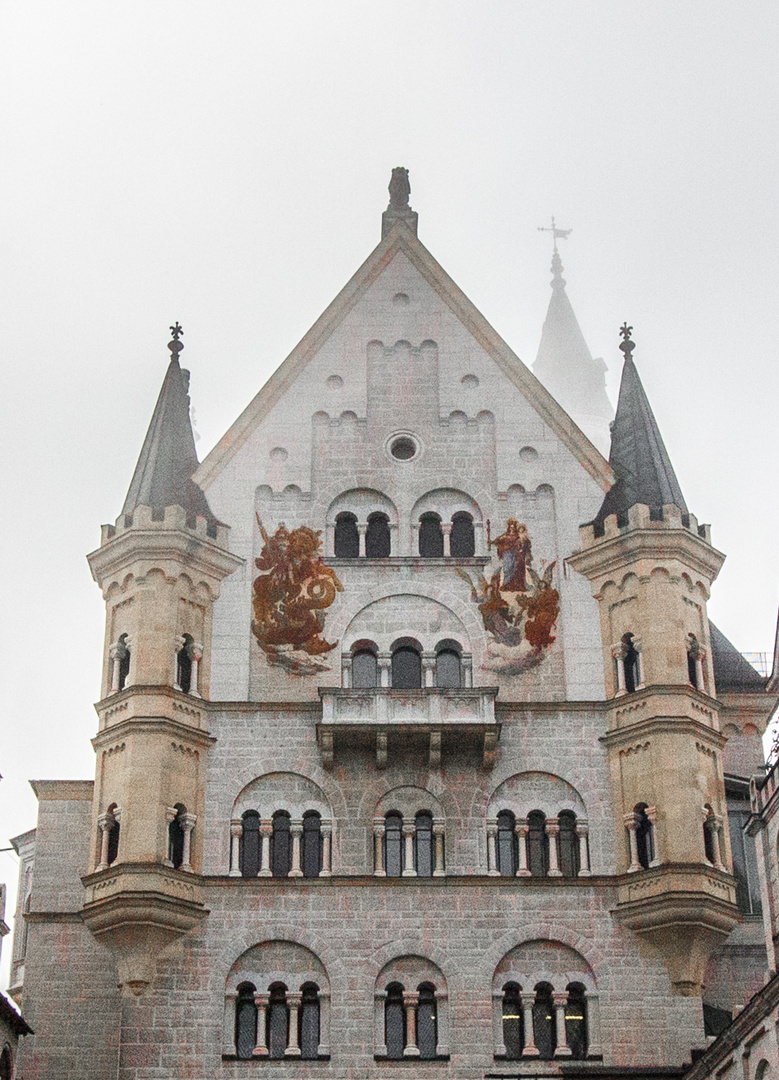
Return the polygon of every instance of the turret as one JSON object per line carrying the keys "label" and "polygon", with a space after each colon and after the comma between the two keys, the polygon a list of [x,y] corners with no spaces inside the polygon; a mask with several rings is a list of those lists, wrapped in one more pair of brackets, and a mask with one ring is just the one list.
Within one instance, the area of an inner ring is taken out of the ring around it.
{"label": "turret", "polygon": [[711,545],[709,526],[699,524],[689,512],[632,358],[631,327],[622,327],[625,360],[609,458],[616,480],[594,521],[580,528],[581,549],[568,563],[589,580],[600,610],[610,729],[603,740],[609,758],[617,831],[618,870],[624,874],[615,916],[660,949],[668,964],[675,993],[698,994],[709,956],[738,920],[732,875],[722,759],[725,740],[719,729],[706,604],[724,556]]}
{"label": "turret", "polygon": [[153,979],[155,956],[205,915],[197,883],[202,856],[202,826],[206,760],[211,743],[204,704],[208,697],[212,608],[222,580],[243,562],[228,551],[228,530],[212,513],[202,490],[190,479],[198,463],[189,416],[188,373],[179,366],[181,328],[176,324],[170,344],[171,359],[122,511],[115,524],[102,527],[101,547],[89,556],[90,568],[106,599],[106,632],[98,733],[93,742],[97,755],[93,824],[93,870],[85,880],[88,895],[83,917],[95,934],[116,951],[121,983],[138,994]]}

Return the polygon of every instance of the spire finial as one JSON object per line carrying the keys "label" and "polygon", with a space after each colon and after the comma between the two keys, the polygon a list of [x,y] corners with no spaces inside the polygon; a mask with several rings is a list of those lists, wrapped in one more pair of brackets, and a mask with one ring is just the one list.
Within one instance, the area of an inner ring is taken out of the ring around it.
{"label": "spire finial", "polygon": [[558,255],[557,242],[558,239],[567,239],[567,238],[573,230],[571,229],[561,229],[556,226],[555,217],[551,216],[551,227],[538,227],[538,231],[544,231],[552,233],[553,243],[553,254]]}
{"label": "spire finial", "polygon": [[172,355],[177,358],[184,347],[184,343],[180,341],[180,338],[183,333],[183,329],[178,321],[174,325],[169,328],[172,334],[172,340],[168,343],[168,347]]}
{"label": "spire finial", "polygon": [[410,184],[408,173],[408,169],[404,167],[396,167],[392,169],[391,179],[388,188],[390,196],[389,208],[398,211],[409,211]]}
{"label": "spire finial", "polygon": [[626,360],[630,358],[635,346],[631,338],[633,327],[624,322],[619,332],[623,340],[619,346],[624,355]]}

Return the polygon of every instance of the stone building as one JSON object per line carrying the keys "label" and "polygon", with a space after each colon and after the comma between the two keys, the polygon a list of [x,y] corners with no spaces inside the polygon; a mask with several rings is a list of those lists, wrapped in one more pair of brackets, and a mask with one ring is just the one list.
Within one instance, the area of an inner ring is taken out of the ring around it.
{"label": "stone building", "polygon": [[[18,1050],[19,1038],[32,1032],[30,1027],[4,994],[0,993],[0,1080],[12,1080]],[[2,948],[3,939],[9,932],[9,927],[5,921],[6,889],[5,884],[0,884],[0,952]]]}
{"label": "stone building", "polygon": [[[453,1077],[675,1075],[707,1041],[708,1018],[737,1007],[762,985],[766,963],[753,840],[740,829],[749,812],[749,777],[762,762],[761,736],[776,696],[707,619],[706,600],[724,558],[688,508],[637,373],[629,327],[623,327],[624,371],[608,461],[463,294],[420,242],[405,170],[394,170],[379,245],[201,465],[195,456],[180,327],[173,328],[170,363],[122,512],[89,558],[107,610],[94,782],[37,781],[38,829],[18,839],[24,933],[14,952],[14,992],[36,1034],[24,1041],[23,1080],[228,1080],[270,1069],[277,1077]],[[602,365],[569,350],[575,318],[555,265],[539,375],[583,365],[582,427],[608,420]]]}

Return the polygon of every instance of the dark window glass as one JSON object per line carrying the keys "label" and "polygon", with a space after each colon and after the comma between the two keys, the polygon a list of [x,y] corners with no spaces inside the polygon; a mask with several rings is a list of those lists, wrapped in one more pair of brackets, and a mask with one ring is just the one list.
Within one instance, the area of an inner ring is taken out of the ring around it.
{"label": "dark window glass", "polygon": [[[253,1050],[256,1042],[258,1015],[254,999],[255,986],[248,984],[242,984],[238,989],[238,995],[236,1002],[235,1044],[237,1056],[242,1059],[251,1059]],[[264,1015],[261,1020],[264,1024]]]}
{"label": "dark window glass", "polygon": [[184,831],[181,820],[182,816],[186,811],[184,807],[177,805],[177,817],[169,823],[168,834],[169,832],[169,859],[173,864],[174,868],[179,868],[183,861],[184,837]]}
{"label": "dark window glass", "polygon": [[475,552],[475,544],[473,520],[470,514],[463,512],[457,512],[452,519],[452,527],[450,537],[450,552],[453,557],[472,557]]}
{"label": "dark window glass", "polygon": [[287,877],[291,868],[291,844],[290,817],[286,812],[280,811],[273,815],[272,825],[271,846],[270,856],[272,877]]}
{"label": "dark window glass", "polygon": [[241,873],[244,878],[257,877],[260,866],[260,819],[258,813],[250,810],[245,812],[242,817],[242,835],[240,845],[240,863]]}
{"label": "dark window glass", "polygon": [[410,460],[415,456],[417,449],[415,442],[411,439],[407,437],[400,437],[393,442],[391,446],[391,453],[393,457],[399,460]]}
{"label": "dark window glass", "polygon": [[432,1059],[436,1057],[437,1041],[437,1017],[435,989],[430,983],[422,983],[418,989],[419,996],[417,1008],[417,1045],[422,1059]]}
{"label": "dark window glass", "polygon": [[385,818],[384,850],[386,875],[390,877],[400,876],[402,872],[402,852],[403,848],[402,831],[402,817],[395,813],[388,813]]}
{"label": "dark window glass", "polygon": [[109,829],[109,835],[107,855],[108,866],[112,864],[118,859],[118,852],[120,832],[120,823],[115,818]]}
{"label": "dark window glass", "polygon": [[728,813],[734,876],[736,880],[736,899],[739,910],[746,914],[761,915],[762,910],[757,869],[757,860],[754,839],[743,831],[750,814],[747,803],[738,804],[729,800]]}
{"label": "dark window glass", "polygon": [[299,1043],[302,1059],[315,1059],[318,1055],[318,1051],[320,1039],[320,1012],[318,988],[314,983],[306,983],[302,988],[302,996],[299,1014]]}
{"label": "dark window glass", "polygon": [[515,983],[508,983],[504,988],[502,1009],[503,1031],[503,1043],[505,1047],[506,1057],[510,1060],[520,1060],[524,1044],[524,1036],[523,1015],[520,994],[520,987]]}
{"label": "dark window glass", "polygon": [[395,650],[392,656],[391,666],[392,678],[392,688],[397,689],[420,689],[422,684],[421,656],[417,650],[409,646],[404,646]]}
{"label": "dark window glass", "polygon": [[535,989],[535,999],[532,1011],[534,1041],[542,1060],[549,1060],[553,1058],[556,1045],[556,1031],[555,1014],[552,996],[552,987],[546,983],[541,983]]}
{"label": "dark window glass", "polygon": [[0,1080],[11,1080],[12,1076],[12,1061],[11,1052],[8,1046],[4,1046],[0,1057]]}
{"label": "dark window glass", "polygon": [[689,650],[687,653],[688,681],[693,687],[698,688],[697,673],[695,657]]}
{"label": "dark window glass", "polygon": [[633,644],[633,634],[628,634],[623,637],[622,641],[627,646],[624,659],[625,684],[627,692],[631,693],[635,692],[638,682],[638,654]]}
{"label": "dark window glass", "polygon": [[403,987],[397,983],[388,985],[385,1006],[385,1041],[387,1057],[394,1059],[402,1059],[406,1041],[406,1023],[405,1010],[403,1004]]}
{"label": "dark window glass", "polygon": [[497,841],[497,857],[499,873],[504,876],[515,876],[518,867],[517,854],[517,840],[515,832],[515,816],[509,811],[501,811],[497,817],[498,826]]}
{"label": "dark window glass", "polygon": [[302,856],[302,867],[304,877],[311,878],[319,876],[322,865],[322,847],[321,824],[319,813],[313,812],[307,812],[303,817]]}
{"label": "dark window glass", "polygon": [[546,876],[548,869],[548,840],[545,829],[545,815],[539,811],[532,811],[528,816],[528,836],[527,841],[529,870],[532,876]]}
{"label": "dark window glass", "polygon": [[357,558],[359,554],[359,536],[356,516],[351,513],[342,513],[336,516],[334,546],[335,556],[341,558]]}
{"label": "dark window glass", "polygon": [[587,1024],[586,1001],[584,987],[580,984],[574,983],[567,986],[568,998],[565,1008],[565,1020],[566,1040],[574,1059],[584,1059],[587,1055]]}
{"label": "dark window glass", "polygon": [[119,639],[119,643],[122,647],[119,659],[119,667],[118,686],[119,690],[123,689],[126,684],[130,669],[130,651],[127,645],[127,634],[122,634]]}
{"label": "dark window glass", "polygon": [[705,857],[713,866],[716,862],[716,858],[714,846],[714,838],[712,834],[712,825],[713,825],[711,808],[707,804],[706,808],[708,815],[703,824],[703,833]]}
{"label": "dark window glass", "polygon": [[580,867],[578,839],[576,835],[576,815],[571,811],[562,811],[559,815],[559,867],[563,875],[567,877],[574,877],[578,875]]}
{"label": "dark window glass", "polygon": [[366,649],[354,653],[352,660],[352,683],[355,688],[371,688],[377,686],[377,657],[372,651]]}
{"label": "dark window glass", "polygon": [[459,688],[461,684],[461,664],[459,655],[454,650],[446,649],[438,652],[436,659],[436,686],[446,688]]}
{"label": "dark window glass", "polygon": [[433,869],[433,844],[432,829],[433,823],[432,816],[426,812],[418,812],[415,819],[415,836],[414,847],[417,875],[421,877],[431,877]]}
{"label": "dark window glass", "polygon": [[188,635],[184,635],[184,644],[177,654],[177,676],[176,680],[177,684],[184,693],[189,693],[191,688],[192,664],[192,649],[193,639]]}
{"label": "dark window glass", "polygon": [[390,556],[391,545],[389,519],[384,513],[372,513],[368,518],[365,545],[367,558],[386,558]]}
{"label": "dark window glass", "polygon": [[637,823],[636,830],[636,843],[639,863],[644,868],[648,868],[654,857],[652,838],[652,826],[646,811],[646,804],[638,804],[635,809]]}
{"label": "dark window glass", "polygon": [[441,527],[441,518],[432,512],[421,515],[419,533],[419,553],[421,557],[430,558],[443,557],[443,533]]}
{"label": "dark window glass", "polygon": [[286,991],[283,985],[275,984],[270,990],[269,1014],[268,1033],[269,1039],[268,1046],[270,1058],[283,1058],[288,1044],[288,1010],[286,1000]]}

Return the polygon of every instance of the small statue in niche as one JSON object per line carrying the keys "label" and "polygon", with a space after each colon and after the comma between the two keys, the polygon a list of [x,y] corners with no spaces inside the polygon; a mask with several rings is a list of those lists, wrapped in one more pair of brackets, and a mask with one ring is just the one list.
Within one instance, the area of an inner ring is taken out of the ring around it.
{"label": "small statue in niche", "polygon": [[408,176],[408,169],[403,167],[393,168],[388,190],[390,195],[390,208],[399,211],[409,211],[410,184]]}

